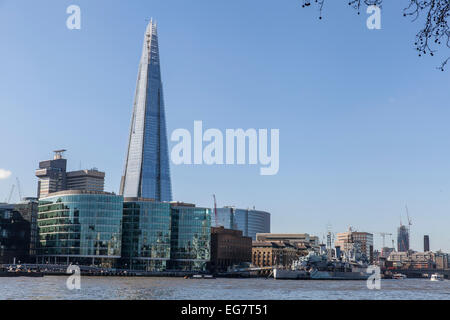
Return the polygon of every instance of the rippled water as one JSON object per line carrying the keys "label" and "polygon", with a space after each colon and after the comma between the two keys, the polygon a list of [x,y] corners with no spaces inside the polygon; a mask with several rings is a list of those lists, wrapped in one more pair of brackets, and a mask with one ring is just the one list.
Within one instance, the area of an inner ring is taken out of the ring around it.
{"label": "rippled water", "polygon": [[424,279],[382,280],[381,290],[368,290],[365,281],[305,281],[262,279],[207,279],[201,280],[177,278],[150,278],[82,277],[81,282],[81,290],[68,290],[66,286],[67,277],[61,276],[47,276],[43,278],[0,278],[0,299],[146,299],[214,299],[229,300],[275,299],[279,300],[294,299],[431,299],[450,299],[450,281],[434,282]]}

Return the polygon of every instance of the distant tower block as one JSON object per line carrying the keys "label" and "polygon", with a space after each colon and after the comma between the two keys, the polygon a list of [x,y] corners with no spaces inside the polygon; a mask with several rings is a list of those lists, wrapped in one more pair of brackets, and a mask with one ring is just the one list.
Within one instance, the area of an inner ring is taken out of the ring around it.
{"label": "distant tower block", "polygon": [[429,235],[424,235],[424,252],[429,252],[430,250],[430,246]]}

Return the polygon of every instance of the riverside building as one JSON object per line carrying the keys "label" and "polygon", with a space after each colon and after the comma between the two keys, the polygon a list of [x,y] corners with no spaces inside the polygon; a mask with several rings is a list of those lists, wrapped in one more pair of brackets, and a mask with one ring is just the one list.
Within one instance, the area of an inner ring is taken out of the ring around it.
{"label": "riverside building", "polygon": [[213,272],[222,272],[227,271],[230,267],[242,265],[244,263],[251,263],[252,259],[252,239],[249,237],[245,237],[242,235],[242,231],[238,230],[225,229],[224,227],[211,227],[211,257],[210,270]]}
{"label": "riverside building", "polygon": [[256,236],[256,241],[279,241],[288,242],[292,244],[303,244],[308,247],[315,248],[319,249],[319,237],[310,235],[308,233],[296,234],[286,234],[264,233],[258,233]]}
{"label": "riverside building", "polygon": [[189,204],[177,202],[171,202],[171,246],[169,268],[170,270],[187,271],[205,271],[210,258],[211,226],[211,209],[198,207],[193,204]]}
{"label": "riverside building", "polygon": [[35,254],[37,209],[37,199],[33,198],[25,198],[18,204],[0,204],[0,263],[20,263],[33,262]]}
{"label": "riverside building", "polygon": [[113,267],[121,256],[121,242],[123,203],[123,197],[111,193],[92,191],[70,190],[50,194],[46,197],[39,199],[38,218],[38,227],[39,241],[37,251],[37,259],[38,263],[93,265],[105,267]]}
{"label": "riverside building", "polygon": [[149,271],[165,271],[167,268],[167,264],[170,259],[171,233],[171,210],[170,203],[166,203],[156,202],[151,199],[135,198],[125,198],[123,206],[122,250],[121,267],[127,269]]}

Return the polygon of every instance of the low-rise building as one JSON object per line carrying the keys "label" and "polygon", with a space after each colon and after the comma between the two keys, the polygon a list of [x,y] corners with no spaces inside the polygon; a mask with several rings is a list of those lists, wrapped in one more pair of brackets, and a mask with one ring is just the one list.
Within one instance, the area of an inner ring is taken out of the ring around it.
{"label": "low-rise building", "polygon": [[435,258],[436,268],[439,269],[448,269],[450,264],[449,263],[450,259],[450,255],[448,253],[444,253],[440,251],[439,251],[435,253]]}
{"label": "low-rise building", "polygon": [[254,241],[252,245],[252,264],[257,267],[270,267],[274,266],[289,267],[292,265],[292,262],[298,259],[298,248],[294,245],[288,242],[278,241]]}
{"label": "low-rise building", "polygon": [[391,263],[394,268],[411,269],[444,269],[448,268],[448,255],[440,253],[429,252],[393,252],[388,256],[387,261],[391,262]]}
{"label": "low-rise building", "polygon": [[298,248],[313,249],[319,250],[319,237],[310,235],[308,233],[292,234],[287,234],[265,233],[257,233],[256,236],[256,241],[276,241],[289,242],[289,243],[297,246]]}
{"label": "low-rise building", "polygon": [[242,231],[236,230],[226,229],[223,227],[211,227],[211,257],[210,268],[211,272],[220,272],[227,271],[230,267],[252,261],[252,238],[243,236]]}

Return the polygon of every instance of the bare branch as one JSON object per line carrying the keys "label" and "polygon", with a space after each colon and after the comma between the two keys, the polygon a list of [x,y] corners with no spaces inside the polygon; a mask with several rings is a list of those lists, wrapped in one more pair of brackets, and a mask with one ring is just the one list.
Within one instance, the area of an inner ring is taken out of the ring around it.
{"label": "bare branch", "polygon": [[[416,35],[415,47],[420,56],[429,54],[433,57],[438,47],[442,44],[450,49],[450,30],[448,22],[450,15],[450,0],[409,0],[409,5],[404,10],[403,15],[406,17],[412,17],[412,22],[417,21],[421,16],[425,16],[425,24]],[[377,6],[381,8],[383,0],[348,0],[348,5],[356,10],[360,14],[362,6]],[[325,0],[302,0],[302,7],[309,7],[313,1],[318,5],[320,13],[319,19],[322,19],[322,13]],[[450,56],[437,68],[443,71],[450,60]]]}

